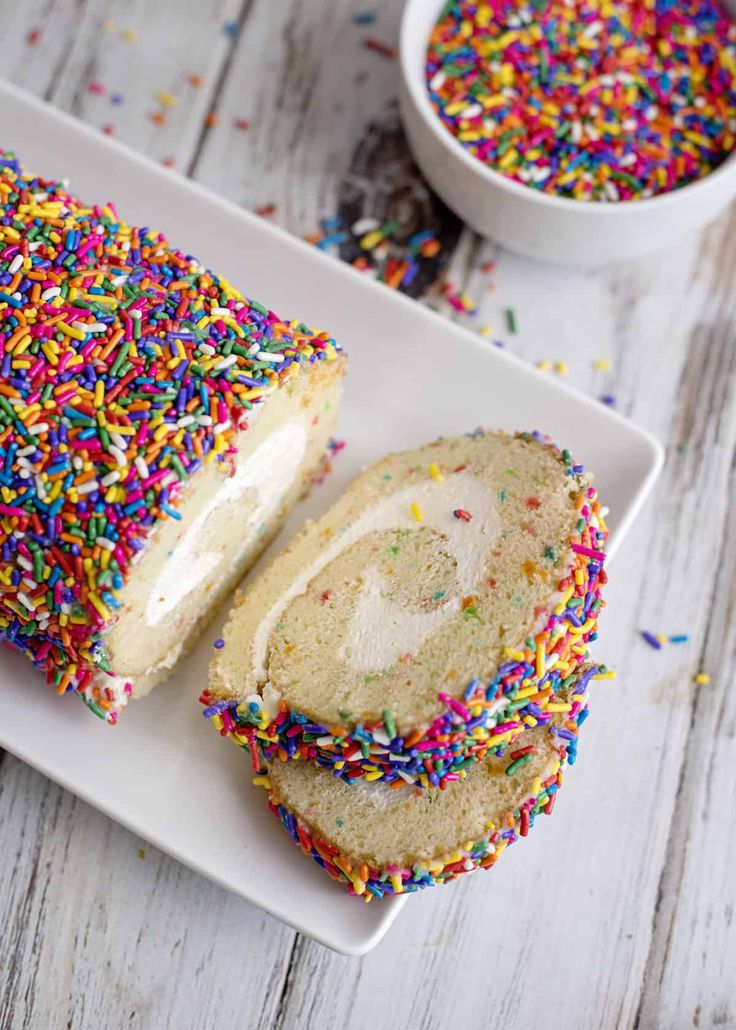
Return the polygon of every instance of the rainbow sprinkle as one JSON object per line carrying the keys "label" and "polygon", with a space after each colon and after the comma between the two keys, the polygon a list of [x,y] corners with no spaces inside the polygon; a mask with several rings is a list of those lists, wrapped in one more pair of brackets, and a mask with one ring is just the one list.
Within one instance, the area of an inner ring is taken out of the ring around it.
{"label": "rainbow sprinkle", "polygon": [[77,692],[98,715],[113,723],[124,701],[104,683],[110,670],[103,634],[114,621],[130,568],[154,527],[168,517],[180,518],[176,508],[181,489],[206,461],[228,459],[236,432],[246,428],[248,413],[304,364],[334,358],[338,349],[333,339],[296,322],[287,323],[172,246],[157,232],[123,223],[112,204],[86,206],[58,183],[25,174],[12,154],[0,153],[0,554],[0,634],[42,669],[59,694]]}
{"label": "rainbow sprinkle", "polygon": [[431,35],[425,72],[431,101],[442,122],[470,154],[497,171],[534,189],[579,200],[620,201],[647,197],[680,187],[709,173],[727,158],[736,143],[736,27],[717,0],[642,0],[448,0]]}

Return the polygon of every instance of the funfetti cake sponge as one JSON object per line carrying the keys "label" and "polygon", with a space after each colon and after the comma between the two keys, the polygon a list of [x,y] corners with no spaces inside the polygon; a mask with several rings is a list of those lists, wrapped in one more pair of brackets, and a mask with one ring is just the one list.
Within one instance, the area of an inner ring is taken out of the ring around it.
{"label": "funfetti cake sponge", "polygon": [[383,459],[362,473],[322,518],[307,525],[240,598],[223,633],[224,645],[213,659],[204,710],[221,733],[250,750],[257,771],[264,761],[309,760],[347,780],[445,787],[464,776],[491,749],[513,748],[524,733],[556,710],[558,692],[565,690],[588,657],[588,645],[596,636],[604,573],[606,527],[592,480],[570,456],[539,436],[477,431]]}
{"label": "funfetti cake sponge", "polygon": [[111,723],[130,698],[141,696],[158,683],[193,642],[215,608],[276,531],[289,508],[310,482],[335,418],[345,360],[330,335],[282,319],[173,246],[155,230],[126,225],[111,204],[87,205],[56,183],[25,173],[12,155],[0,154],[0,625],[4,639],[30,656],[59,694],[75,693]]}

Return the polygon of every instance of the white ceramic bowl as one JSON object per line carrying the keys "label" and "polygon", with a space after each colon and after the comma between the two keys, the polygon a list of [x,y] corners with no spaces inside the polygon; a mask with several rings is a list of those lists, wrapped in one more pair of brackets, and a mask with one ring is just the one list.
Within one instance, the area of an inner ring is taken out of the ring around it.
{"label": "white ceramic bowl", "polygon": [[[425,58],[430,33],[443,5],[443,0],[407,0],[401,25],[400,58],[402,72],[401,113],[412,152],[427,181],[452,210],[477,231],[518,252],[554,262],[589,267],[626,259],[669,246],[685,233],[714,219],[736,195],[736,153],[709,175],[682,188],[648,199],[616,203],[585,202],[544,194],[499,174],[468,153],[445,127],[431,106],[425,82]],[[736,0],[726,4],[736,16]]]}

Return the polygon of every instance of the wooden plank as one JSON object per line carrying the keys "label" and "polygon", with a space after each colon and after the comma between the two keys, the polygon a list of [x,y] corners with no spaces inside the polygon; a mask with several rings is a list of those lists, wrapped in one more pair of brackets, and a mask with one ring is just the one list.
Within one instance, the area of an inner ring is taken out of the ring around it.
{"label": "wooden plank", "polygon": [[242,1025],[245,1013],[259,1014],[248,1026],[269,1026],[273,1021],[294,935],[286,927],[170,859],[14,759],[8,757],[0,781],[0,821],[4,860],[0,868],[0,924],[3,928],[0,955],[0,1026],[9,1028],[118,1027],[145,1028],[166,1026],[208,1028]]}
{"label": "wooden plank", "polygon": [[11,62],[3,68],[4,76],[69,112],[114,135],[153,158],[186,172],[206,129],[205,120],[244,23],[249,0],[173,0],[152,4],[122,0],[87,0],[83,2],[30,0],[21,5],[13,0],[0,0],[0,13],[11,37],[5,43]]}
{"label": "wooden plank", "polygon": [[218,124],[206,137],[192,171],[196,179],[253,210],[273,209],[273,221],[303,238],[319,231],[321,220],[338,218],[349,239],[330,251],[351,261],[363,253],[349,230],[354,223],[367,215],[382,224],[397,222],[394,240],[403,245],[416,232],[428,230],[443,241],[438,257],[421,261],[421,271],[408,291],[415,296],[423,295],[442,273],[457,244],[462,227],[458,219],[428,190],[411,160],[400,124],[396,99],[399,77],[398,62],[364,46],[366,38],[375,38],[391,46],[396,46],[401,5],[385,1],[370,6],[378,16],[369,27],[356,24],[353,18],[365,5],[345,0],[313,0],[310,4],[256,0],[250,13],[248,32],[242,34],[229,74],[216,107]]}
{"label": "wooden plank", "polygon": [[[733,1026],[736,1022],[736,939],[733,929],[734,905],[733,864],[736,853],[736,824],[732,817],[736,800],[736,674],[736,475],[732,464],[730,477],[725,473],[721,485],[730,507],[718,559],[718,575],[711,593],[707,593],[707,580],[694,580],[707,622],[700,667],[712,676],[711,683],[697,687],[687,757],[678,789],[668,848],[668,860],[663,871],[639,1018],[641,1028],[652,1025]],[[722,416],[712,421],[708,449],[691,459],[706,463],[733,438],[736,415],[736,359],[733,343],[736,330],[732,294],[736,255],[732,239],[726,238],[710,254],[718,272],[712,325],[699,334],[701,363],[717,370],[716,377],[702,384],[697,400],[694,396],[681,432],[684,439],[691,423],[712,405]],[[690,378],[697,383],[698,367],[689,368]]]}

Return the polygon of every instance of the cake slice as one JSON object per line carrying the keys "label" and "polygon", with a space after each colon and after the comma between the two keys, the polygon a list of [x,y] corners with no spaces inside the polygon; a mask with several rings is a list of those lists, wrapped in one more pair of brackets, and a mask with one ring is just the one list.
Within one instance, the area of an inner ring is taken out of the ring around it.
{"label": "cake slice", "polygon": [[130,697],[141,697],[165,677],[275,531],[318,467],[336,416],[344,359],[334,339],[299,323],[284,321],[150,229],[126,225],[111,205],[87,206],[60,185],[26,174],[11,154],[0,155],[0,625],[4,640],[27,653],[59,693],[77,693],[99,715],[113,722]]}
{"label": "cake slice", "polygon": [[365,779],[443,787],[460,777],[490,749],[509,744],[555,706],[557,696],[587,657],[589,642],[596,637],[601,598],[606,530],[596,493],[583,468],[540,436],[477,432],[383,459],[360,475],[324,517],[307,525],[238,601],[224,631],[224,646],[212,661],[205,711],[223,735],[252,750],[256,769],[262,759],[308,759],[350,780]]}
{"label": "cake slice", "polygon": [[269,793],[269,806],[297,845],[333,878],[344,883],[351,894],[371,898],[404,893],[451,880],[475,869],[492,867],[508,846],[527,834],[538,815],[551,813],[563,780],[563,768],[575,762],[579,728],[588,713],[585,697],[587,682],[597,671],[593,666],[577,671],[568,690],[560,693],[554,716],[547,715],[543,723],[528,731],[512,752],[501,757],[490,754],[469,772],[464,782],[452,782],[444,792],[396,789],[382,783],[350,785],[305,762],[270,762],[267,775],[255,778]]}

